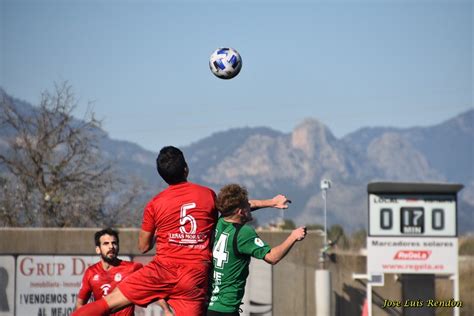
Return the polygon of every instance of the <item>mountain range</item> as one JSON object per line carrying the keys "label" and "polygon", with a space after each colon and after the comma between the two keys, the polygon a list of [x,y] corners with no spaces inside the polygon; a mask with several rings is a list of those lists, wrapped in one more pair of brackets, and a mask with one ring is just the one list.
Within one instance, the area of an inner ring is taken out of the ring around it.
{"label": "mountain range", "polygon": [[[283,213],[284,218],[293,220],[297,224],[323,224],[323,201],[319,184],[322,179],[330,179],[333,185],[327,193],[327,207],[328,225],[340,224],[348,232],[367,227],[367,184],[376,181],[458,183],[465,185],[458,198],[459,232],[464,233],[474,231],[474,108],[438,124],[426,127],[399,128],[385,127],[370,127],[362,128],[341,138],[337,138],[326,125],[314,118],[305,119],[288,134],[265,127],[245,127],[218,132],[182,148],[190,168],[190,180],[209,186],[217,191],[223,185],[229,183],[240,183],[248,188],[251,198],[271,197],[278,193],[285,193],[292,201],[291,207]],[[100,130],[100,148],[104,157],[113,160],[123,175],[142,179],[148,197],[165,187],[156,172],[155,165],[156,152],[146,150],[134,143],[111,139],[104,130]],[[257,222],[263,224],[279,218],[280,213],[270,209],[256,211]],[[10,97],[15,105],[29,111],[34,111],[34,107],[26,102]],[[4,140],[9,131],[0,130],[0,151],[6,144]],[[0,94],[7,94],[0,88]]]}

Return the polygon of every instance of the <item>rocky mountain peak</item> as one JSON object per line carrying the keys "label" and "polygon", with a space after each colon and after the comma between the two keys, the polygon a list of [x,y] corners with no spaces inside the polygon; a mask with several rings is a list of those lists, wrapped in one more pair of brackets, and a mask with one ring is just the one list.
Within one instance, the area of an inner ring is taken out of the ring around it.
{"label": "rocky mountain peak", "polygon": [[317,150],[327,146],[335,141],[335,138],[329,129],[322,123],[316,119],[310,118],[306,119],[295,128],[291,135],[291,143],[293,147],[300,150],[305,153],[309,157],[313,157],[317,152]]}

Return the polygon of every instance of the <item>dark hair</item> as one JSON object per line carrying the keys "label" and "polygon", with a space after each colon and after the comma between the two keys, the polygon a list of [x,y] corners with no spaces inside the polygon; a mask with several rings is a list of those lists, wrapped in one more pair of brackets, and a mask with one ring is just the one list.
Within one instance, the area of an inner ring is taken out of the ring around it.
{"label": "dark hair", "polygon": [[114,236],[116,239],[118,245],[119,241],[118,233],[117,231],[112,229],[113,228],[106,228],[102,230],[96,232],[94,236],[96,246],[100,246],[100,239],[103,235],[107,235]]}
{"label": "dark hair", "polygon": [[166,183],[171,184],[175,184],[181,182],[186,181],[186,175],[185,170],[187,166],[184,156],[181,150],[175,147],[171,146],[166,146],[161,149],[156,160],[157,171]]}
{"label": "dark hair", "polygon": [[217,196],[216,202],[216,206],[220,213],[224,216],[232,215],[236,209],[244,206],[248,201],[248,193],[246,188],[237,184],[228,184],[221,188],[221,189]]}

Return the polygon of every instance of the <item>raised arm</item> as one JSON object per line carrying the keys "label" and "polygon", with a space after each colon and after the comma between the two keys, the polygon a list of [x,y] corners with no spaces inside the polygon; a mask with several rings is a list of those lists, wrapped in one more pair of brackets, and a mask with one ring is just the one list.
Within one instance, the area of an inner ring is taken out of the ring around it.
{"label": "raised arm", "polygon": [[252,211],[257,210],[263,208],[271,207],[280,209],[284,209],[288,208],[288,203],[292,203],[291,202],[285,195],[280,194],[278,195],[277,195],[271,199],[263,200],[249,200],[249,203]]}
{"label": "raised arm", "polygon": [[154,233],[146,231],[142,229],[139,233],[138,246],[138,248],[141,253],[145,253],[152,249],[154,244]]}
{"label": "raised arm", "polygon": [[283,243],[273,248],[265,255],[264,260],[268,263],[274,265],[278,263],[282,259],[285,257],[295,243],[304,239],[306,235],[306,227],[301,227],[292,231],[292,232]]}
{"label": "raised arm", "polygon": [[145,206],[142,223],[140,233],[139,231],[138,246],[139,251],[143,254],[147,252],[153,248],[155,240],[154,235],[156,228],[154,218],[154,211],[153,204],[150,202]]}

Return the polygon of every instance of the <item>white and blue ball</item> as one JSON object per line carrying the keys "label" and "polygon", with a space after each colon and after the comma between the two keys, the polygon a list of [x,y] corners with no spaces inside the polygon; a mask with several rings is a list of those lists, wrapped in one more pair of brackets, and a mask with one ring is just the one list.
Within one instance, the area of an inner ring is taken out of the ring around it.
{"label": "white and blue ball", "polygon": [[231,79],[238,75],[241,69],[242,65],[242,60],[240,54],[236,50],[232,48],[223,47],[215,50],[210,57],[209,64],[210,69],[213,74],[219,78],[224,79]]}

